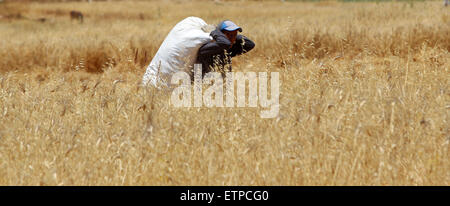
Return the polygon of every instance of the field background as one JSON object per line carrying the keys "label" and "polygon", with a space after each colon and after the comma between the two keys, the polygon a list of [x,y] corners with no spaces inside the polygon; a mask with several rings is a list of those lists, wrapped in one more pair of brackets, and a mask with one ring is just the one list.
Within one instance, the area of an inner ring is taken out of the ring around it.
{"label": "field background", "polygon": [[[449,71],[450,65],[450,8],[443,7],[443,1],[358,2],[324,1],[317,2],[243,1],[142,1],[14,3],[0,3],[0,185],[450,185]],[[272,119],[260,119],[259,114],[263,108],[205,108],[177,109],[169,105],[170,93],[138,86],[146,68],[172,26],[187,16],[199,16],[212,25],[224,19],[231,19],[243,28],[243,33],[257,43],[254,50],[233,60],[234,71],[275,71],[280,73],[280,115]],[[80,10],[85,16],[83,25],[69,19],[70,10]]]}

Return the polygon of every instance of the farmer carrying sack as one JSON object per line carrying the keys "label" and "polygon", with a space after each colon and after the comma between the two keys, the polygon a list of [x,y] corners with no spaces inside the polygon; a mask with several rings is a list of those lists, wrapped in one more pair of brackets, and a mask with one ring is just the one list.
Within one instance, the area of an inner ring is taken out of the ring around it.
{"label": "farmer carrying sack", "polygon": [[200,47],[213,39],[210,36],[211,26],[201,19],[197,17],[189,17],[176,24],[175,26],[169,33],[165,39],[149,65],[143,78],[143,84],[157,86],[157,82],[161,82],[163,85],[167,85],[172,75],[177,72],[181,71],[189,73],[192,69],[197,57],[197,54]]}

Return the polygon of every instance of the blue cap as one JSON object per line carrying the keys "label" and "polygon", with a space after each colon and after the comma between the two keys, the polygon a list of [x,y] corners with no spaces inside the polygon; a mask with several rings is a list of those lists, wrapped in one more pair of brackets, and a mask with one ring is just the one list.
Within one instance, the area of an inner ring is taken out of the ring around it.
{"label": "blue cap", "polygon": [[226,20],[227,21],[223,21],[220,26],[220,30],[232,31],[239,30],[239,32],[242,32],[242,29],[234,23],[232,21]]}

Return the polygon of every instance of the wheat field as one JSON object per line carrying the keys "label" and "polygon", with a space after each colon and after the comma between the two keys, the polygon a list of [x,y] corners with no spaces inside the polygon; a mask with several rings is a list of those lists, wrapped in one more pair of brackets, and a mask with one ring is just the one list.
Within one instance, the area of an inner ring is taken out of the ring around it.
{"label": "wheat field", "polygon": [[[351,2],[329,1],[312,2],[248,1],[178,1],[43,2],[0,3],[0,185],[450,185],[450,130],[449,126],[450,96],[450,8],[443,7],[441,1],[410,2]],[[276,118],[262,119],[259,115],[261,108],[175,108],[169,104],[170,92],[140,85],[145,69],[167,34],[176,23],[188,16],[197,16],[214,25],[224,19],[231,19],[243,28],[243,33],[256,43],[255,50],[233,59],[233,71],[280,72],[280,113]],[[82,11],[85,22],[71,21],[68,13],[72,10]]]}

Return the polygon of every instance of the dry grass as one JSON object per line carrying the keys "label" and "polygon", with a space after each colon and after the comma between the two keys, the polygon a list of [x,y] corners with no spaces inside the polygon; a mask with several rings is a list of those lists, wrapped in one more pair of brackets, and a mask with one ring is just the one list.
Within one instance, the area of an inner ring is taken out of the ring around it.
{"label": "dry grass", "polygon": [[[350,3],[328,2],[314,3],[246,2],[216,3],[208,1],[186,3],[182,1],[140,2],[53,3],[9,4],[0,4],[1,12],[20,13],[23,18],[8,18],[1,13],[0,26],[0,185],[450,185],[449,118],[450,15],[440,1],[413,3]],[[170,94],[138,86],[146,67],[167,33],[175,23],[190,15],[198,16],[213,24],[228,17],[244,28],[244,33],[256,42],[256,48],[247,55],[235,58],[234,71],[279,71],[281,80],[280,115],[273,119],[260,119],[260,108],[205,108],[177,109],[168,105]],[[83,11],[85,23],[70,22],[69,10]],[[46,22],[40,23],[37,18],[46,18]]]}

